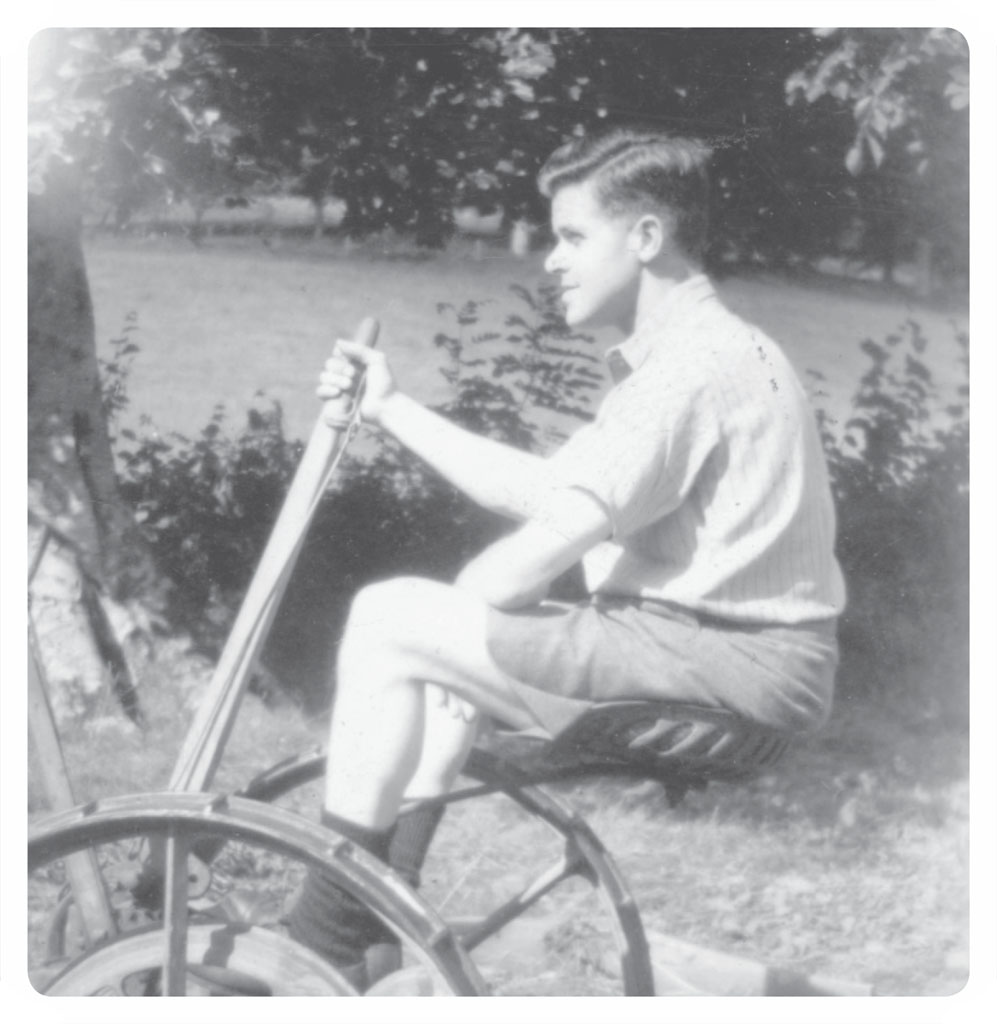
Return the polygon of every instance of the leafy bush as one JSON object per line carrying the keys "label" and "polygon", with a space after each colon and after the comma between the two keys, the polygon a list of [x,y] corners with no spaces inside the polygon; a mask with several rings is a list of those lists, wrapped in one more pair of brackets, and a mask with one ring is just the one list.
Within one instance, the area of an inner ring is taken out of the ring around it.
{"label": "leafy bush", "polygon": [[162,437],[152,430],[139,437],[122,430],[122,440],[134,442],[136,447],[118,452],[123,468],[122,493],[135,509],[138,521],[151,541],[158,565],[172,581],[172,613],[177,623],[198,636],[217,627],[227,628],[233,610],[243,594],[284,497],[300,453],[300,446],[284,439],[280,408],[274,403],[251,410],[247,427],[233,440],[224,430],[225,412],[218,406],[209,423],[193,441],[177,433]]}
{"label": "leafy bush", "polygon": [[[928,345],[918,323],[911,319],[881,345],[867,339],[861,346],[871,362],[852,400],[854,412],[840,444],[825,426],[825,444],[838,512],[838,553],[849,588],[849,603],[840,625],[843,695],[859,690],[910,698],[910,710],[930,718],[938,714],[964,718],[968,688],[969,466],[968,384],[959,385],[957,401],[938,412],[941,406],[931,374],[919,357]],[[968,338],[958,333],[962,365],[968,379]]]}
{"label": "leafy bush", "polygon": [[[535,296],[523,287],[513,286],[513,292],[526,308],[525,314],[512,313],[505,319],[506,335],[490,332],[466,334],[467,329],[476,327],[481,303],[470,301],[457,308],[447,303],[437,305],[438,311],[453,316],[457,334],[437,333],[434,343],[450,357],[442,372],[456,396],[438,410],[466,428],[529,450],[541,450],[566,437],[561,427],[564,418],[590,419],[589,398],[602,384],[599,358],[581,347],[592,342],[590,337],[573,334],[560,315],[554,288],[541,288]],[[554,416],[544,427],[531,417],[541,410]],[[500,342],[500,349],[489,356],[481,354],[492,342]],[[480,371],[491,363],[490,379]],[[470,343],[475,355],[464,355]]]}
{"label": "leafy bush", "polygon": [[[927,344],[916,321],[910,321],[883,343],[863,342],[871,363],[853,398],[854,414],[840,440],[823,419],[823,433],[839,516],[838,552],[849,586],[849,605],[841,623],[843,696],[872,692],[910,698],[920,711],[964,714],[968,641],[968,430],[965,386],[941,425],[933,415],[939,404],[931,375],[919,357]],[[311,706],[325,701],[336,643],[352,596],[364,583],[408,573],[446,580],[505,527],[501,521],[478,508],[394,441],[377,435],[366,439],[373,453],[364,458],[347,455],[317,514],[263,657],[287,690]],[[228,436],[220,408],[198,438],[161,437],[147,421],[139,435],[122,430],[116,440],[124,493],[134,506],[161,568],[174,584],[173,620],[211,651],[222,643],[269,533],[302,450],[285,436],[279,406],[261,400],[241,434]],[[481,303],[438,307],[451,323],[434,340],[448,357],[442,370],[454,396],[437,410],[464,427],[526,449],[544,451],[564,436],[566,422],[590,417],[590,398],[602,381],[587,338],[573,334],[557,314],[552,292],[516,290],[525,311],[507,316],[504,333],[478,331]],[[104,369],[109,413],[123,409],[127,364],[136,350],[126,331]],[[571,574],[560,582],[560,596],[577,594],[580,580]],[[964,364],[967,341],[960,335]]]}
{"label": "leafy bush", "polygon": [[[172,583],[171,621],[210,654],[220,649],[261,554],[303,449],[285,436],[279,405],[260,396],[245,428],[233,437],[226,429],[224,409],[217,408],[210,422],[194,440],[176,432],[163,437],[146,418],[139,431],[117,430],[114,440],[124,497],[133,505],[159,566]],[[390,438],[377,435],[365,439],[374,451],[362,459],[348,453],[317,512],[264,653],[264,661],[292,694],[312,705],[325,699],[334,650],[352,596],[363,584],[396,575],[413,574],[444,580],[453,578],[465,562],[506,527],[502,520],[480,509]],[[464,427],[527,450],[541,450],[563,435],[562,420],[587,416],[588,393],[599,386],[596,358],[585,350],[590,338],[572,334],[557,314],[553,290],[516,291],[527,312],[506,317],[507,335],[477,330],[482,303],[438,306],[451,323],[434,340],[447,357],[442,372],[454,396],[436,410]],[[127,405],[125,382],[136,348],[126,333],[103,364],[105,406],[113,421]],[[571,578],[562,583],[562,593],[571,592]],[[502,351],[489,355],[489,348],[500,341]],[[490,378],[480,371],[491,363]]]}

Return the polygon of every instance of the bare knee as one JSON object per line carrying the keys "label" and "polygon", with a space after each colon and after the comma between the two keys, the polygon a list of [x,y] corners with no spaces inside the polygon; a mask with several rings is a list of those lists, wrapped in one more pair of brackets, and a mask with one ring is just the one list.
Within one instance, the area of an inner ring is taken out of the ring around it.
{"label": "bare knee", "polygon": [[339,680],[349,685],[393,685],[399,683],[434,683],[480,707],[481,685],[499,688],[504,684],[491,678],[495,671],[483,652],[487,610],[483,603],[476,604],[473,597],[444,583],[416,577],[402,577],[365,587],[354,599],[340,651]]}
{"label": "bare knee", "polygon": [[447,620],[445,600],[452,588],[438,582],[418,577],[399,577],[366,586],[354,598],[346,626],[346,634],[362,635],[377,643],[381,643],[400,649],[419,649],[426,642],[433,643],[433,633]]}
{"label": "bare knee", "polygon": [[376,685],[377,681],[395,682],[410,676],[410,655],[423,642],[434,642],[426,634],[425,609],[433,594],[442,585],[416,577],[401,577],[366,586],[358,592],[352,603],[340,649],[339,662],[339,679],[347,682],[362,672],[366,685]]}
{"label": "bare knee", "polygon": [[429,595],[439,584],[417,577],[399,577],[368,585],[359,591],[352,602],[346,625],[346,636],[362,634],[373,642],[383,642],[389,645],[405,635],[407,626],[413,618],[415,611],[429,599]]}

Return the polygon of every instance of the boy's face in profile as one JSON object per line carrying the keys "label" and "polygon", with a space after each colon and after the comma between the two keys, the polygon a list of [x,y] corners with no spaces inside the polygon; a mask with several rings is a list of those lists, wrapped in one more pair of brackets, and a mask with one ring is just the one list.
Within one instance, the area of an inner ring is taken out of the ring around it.
{"label": "boy's face in profile", "polygon": [[559,275],[565,319],[570,326],[615,326],[626,333],[632,330],[643,263],[637,257],[631,234],[634,219],[627,215],[612,215],[602,205],[590,180],[564,186],[553,195],[551,210],[552,228],[557,240],[555,247],[545,261],[546,272]]}

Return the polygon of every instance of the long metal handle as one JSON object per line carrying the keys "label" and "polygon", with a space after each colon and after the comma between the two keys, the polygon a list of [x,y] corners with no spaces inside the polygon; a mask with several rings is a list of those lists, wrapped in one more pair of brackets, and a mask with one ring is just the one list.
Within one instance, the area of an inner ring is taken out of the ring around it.
{"label": "long metal handle", "polygon": [[[348,441],[350,418],[356,398],[353,394],[327,401],[314,428],[286,498],[209,685],[185,741],[171,779],[170,789],[197,792],[208,788],[220,760],[256,658],[264,642],[332,466]],[[374,346],[379,329],[378,321],[368,317],[359,325],[353,340],[368,346]]]}

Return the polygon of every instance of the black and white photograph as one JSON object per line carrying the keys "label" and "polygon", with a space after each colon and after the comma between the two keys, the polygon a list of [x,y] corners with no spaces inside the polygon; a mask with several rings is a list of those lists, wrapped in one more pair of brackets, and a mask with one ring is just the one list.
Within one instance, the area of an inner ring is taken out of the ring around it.
{"label": "black and white photograph", "polygon": [[[970,356],[993,360],[977,314],[994,306],[976,244],[993,242],[992,194],[982,206],[974,103],[993,83],[994,38],[932,7],[876,4],[868,27],[818,27],[809,21],[857,18],[865,5],[775,7],[773,22],[746,26],[708,2],[685,27],[399,27],[419,12],[372,4],[369,27],[307,26],[331,7],[110,5],[111,26],[82,10],[21,35],[17,107],[5,106],[4,167],[14,179],[26,156],[27,197],[9,185],[7,270],[4,367],[7,436],[25,429],[26,467],[4,454],[16,489],[26,469],[28,532],[10,500],[4,530],[7,622],[27,625],[27,657],[5,672],[4,725],[7,814],[6,856],[4,998],[44,1020],[134,1019],[55,997],[678,997],[673,1010],[633,999],[609,1010],[644,1020],[985,1020],[994,1006],[992,857],[993,675],[970,658],[970,568],[992,574],[991,548],[970,550]],[[328,1003],[305,999],[279,1011],[245,999],[233,1020],[328,1020]],[[377,1020],[355,1003],[340,1019]],[[572,1002],[583,1021],[605,1004]],[[974,645],[987,637],[973,601]],[[541,4],[553,26],[571,11]],[[463,1012],[410,1007],[434,1020]]]}

